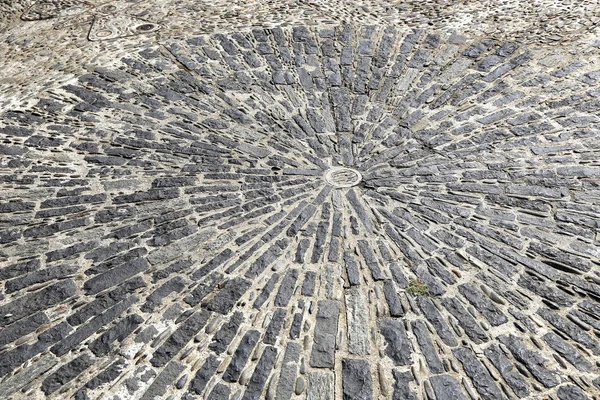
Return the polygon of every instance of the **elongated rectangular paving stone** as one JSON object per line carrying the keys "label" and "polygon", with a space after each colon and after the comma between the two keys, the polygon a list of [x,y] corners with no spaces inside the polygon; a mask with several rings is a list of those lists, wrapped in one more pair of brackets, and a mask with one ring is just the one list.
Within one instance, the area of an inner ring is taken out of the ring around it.
{"label": "elongated rectangular paving stone", "polygon": [[334,373],[328,372],[314,372],[309,374],[306,400],[334,400],[335,378]]}
{"label": "elongated rectangular paving stone", "polygon": [[348,350],[351,354],[364,355],[369,354],[370,349],[369,328],[369,315],[366,301],[362,291],[358,289],[352,288],[346,291],[347,324],[348,330]]}
{"label": "elongated rectangular paving stone", "polygon": [[227,368],[223,374],[223,380],[233,383],[238,380],[245,365],[258,341],[260,336],[260,332],[256,330],[250,330],[245,334],[237,348]]}
{"label": "elongated rectangular paving stone", "polygon": [[168,388],[177,378],[185,369],[185,366],[175,361],[171,361],[156,378],[149,387],[141,398],[140,400],[152,400],[165,394]]}
{"label": "elongated rectangular paving stone", "polygon": [[311,353],[310,366],[317,368],[330,368],[334,366],[334,356],[340,306],[338,302],[330,300],[322,300],[318,302],[318,309],[316,317],[316,324],[314,330],[313,344]]}
{"label": "elongated rectangular paving stone", "polygon": [[193,314],[186,320],[179,327],[155,352],[150,362],[154,367],[162,367],[178,353],[200,330],[206,323],[211,313],[203,310]]}
{"label": "elongated rectangular paving stone", "polygon": [[342,360],[342,376],[343,398],[345,400],[369,400],[373,398],[373,385],[371,375],[370,365],[367,360],[351,359],[346,358]]}
{"label": "elongated rectangular paving stone", "polygon": [[276,391],[275,400],[289,400],[292,396],[295,382],[299,367],[299,360],[302,349],[301,345],[293,342],[288,342],[286,348]]}
{"label": "elongated rectangular paving stone", "polygon": [[276,348],[268,345],[263,352],[249,381],[248,386],[243,396],[242,400],[258,400],[261,396],[265,385],[270,375],[276,360],[277,354],[278,353]]}

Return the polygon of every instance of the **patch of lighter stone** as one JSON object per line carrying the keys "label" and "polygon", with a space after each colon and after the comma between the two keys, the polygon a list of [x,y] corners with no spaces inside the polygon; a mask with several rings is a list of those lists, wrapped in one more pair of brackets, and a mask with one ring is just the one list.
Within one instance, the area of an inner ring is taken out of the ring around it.
{"label": "patch of lighter stone", "polygon": [[358,171],[354,169],[350,168],[342,167],[332,167],[326,172],[325,177],[326,182],[332,186],[336,188],[346,188],[353,187],[359,184],[362,180],[362,174]]}

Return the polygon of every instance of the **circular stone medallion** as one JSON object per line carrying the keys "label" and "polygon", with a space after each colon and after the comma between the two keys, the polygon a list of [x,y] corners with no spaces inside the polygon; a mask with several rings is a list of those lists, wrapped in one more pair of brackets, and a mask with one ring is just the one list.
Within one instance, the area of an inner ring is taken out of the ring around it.
{"label": "circular stone medallion", "polygon": [[359,184],[362,179],[362,175],[357,171],[353,169],[342,167],[334,167],[327,171],[325,175],[325,179],[328,183],[334,187],[339,188],[347,188],[355,186]]}

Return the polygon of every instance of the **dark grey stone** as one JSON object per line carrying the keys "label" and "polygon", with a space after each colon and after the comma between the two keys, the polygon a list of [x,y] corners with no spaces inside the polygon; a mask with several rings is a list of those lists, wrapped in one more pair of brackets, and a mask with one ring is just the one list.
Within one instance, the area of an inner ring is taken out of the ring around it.
{"label": "dark grey stone", "polygon": [[117,360],[108,366],[108,367],[86,383],[85,387],[92,390],[97,388],[101,386],[106,383],[111,382],[115,380],[121,375],[122,371],[128,364],[122,359],[117,359]]}
{"label": "dark grey stone", "polygon": [[144,259],[140,258],[109,270],[88,280],[84,284],[84,289],[87,294],[96,294],[103,290],[118,284],[144,271],[149,267],[149,263]]}
{"label": "dark grey stone", "polygon": [[419,307],[428,321],[432,324],[438,335],[446,345],[453,347],[458,345],[458,343],[452,332],[443,318],[430,299],[426,297],[420,296],[417,300]]}
{"label": "dark grey stone", "polygon": [[502,392],[488,372],[485,366],[478,360],[473,351],[464,347],[452,349],[454,356],[461,362],[465,372],[472,382],[482,399],[503,400],[505,397]]}
{"label": "dark grey stone", "polygon": [[216,384],[208,397],[208,400],[228,400],[230,399],[231,391],[228,387],[222,384],[218,383],[217,386]]}
{"label": "dark grey stone", "polygon": [[225,282],[222,289],[210,300],[205,305],[206,309],[212,311],[220,313],[225,315],[229,313],[235,304],[251,285],[251,282],[242,278],[238,277]]}
{"label": "dark grey stone", "polygon": [[298,278],[298,269],[290,269],[286,274],[283,279],[278,292],[275,298],[275,306],[280,307],[285,307],[287,306],[295,288],[296,282]]}
{"label": "dark grey stone", "polygon": [[227,368],[223,374],[223,379],[228,382],[236,382],[239,378],[242,371],[254,348],[258,342],[260,334],[257,330],[250,330],[244,335],[233,356]]}
{"label": "dark grey stone", "polygon": [[596,355],[600,354],[600,346],[597,341],[588,334],[582,330],[579,326],[568,320],[563,318],[556,313],[546,308],[540,308],[537,313],[557,329],[572,339],[582,344],[586,348],[592,351]]}
{"label": "dark grey stone", "polygon": [[44,313],[38,312],[6,327],[0,330],[0,346],[3,346],[12,342],[36,330],[42,325],[49,323],[50,321]]}
{"label": "dark grey stone", "polygon": [[499,340],[508,348],[517,361],[523,364],[532,375],[541,383],[548,388],[558,385],[559,381],[555,374],[544,366],[546,360],[536,351],[529,350],[525,345],[521,339],[511,334],[512,335],[507,335],[499,336]]}
{"label": "dark grey stone", "polygon": [[0,321],[0,326],[4,327],[20,319],[64,302],[68,299],[76,294],[77,288],[73,280],[66,280],[44,288],[38,291],[24,295],[6,304],[0,306],[0,315],[4,316]]}
{"label": "dark grey stone", "polygon": [[344,259],[346,268],[346,272],[349,284],[352,286],[360,285],[360,277],[359,266],[354,257],[353,253],[347,250],[344,254]]}
{"label": "dark grey stone", "polygon": [[263,342],[269,344],[275,344],[280,331],[284,323],[285,318],[286,314],[286,310],[282,308],[277,308],[274,313],[269,324],[266,329],[263,339]]}
{"label": "dark grey stone", "polygon": [[153,366],[158,367],[164,366],[170,360],[195,336],[206,323],[210,315],[210,313],[204,310],[202,310],[193,314],[181,324],[175,332],[155,351],[151,360],[150,361]]}
{"label": "dark grey stone", "polygon": [[459,383],[453,377],[443,374],[445,375],[438,375],[430,377],[429,380],[435,393],[436,399],[448,399],[463,400],[467,400],[466,396],[462,392]]}
{"label": "dark grey stone", "polygon": [[412,322],[412,329],[421,350],[421,354],[424,356],[430,371],[434,374],[439,374],[444,372],[444,368],[432,341],[429,335],[428,329],[423,321],[419,320]]}
{"label": "dark grey stone", "polygon": [[302,348],[299,344],[292,342],[288,342],[286,348],[280,373],[277,386],[275,400],[290,400],[292,397],[295,383],[299,368],[299,361]]}
{"label": "dark grey stone", "polygon": [[219,330],[214,334],[212,342],[207,347],[217,354],[223,353],[227,348],[237,333],[239,327],[243,321],[244,317],[242,313],[238,311],[236,311],[227,322],[223,324]]}
{"label": "dark grey stone", "polygon": [[134,296],[130,296],[108,309],[103,313],[97,316],[84,325],[81,325],[79,328],[69,335],[65,337],[58,343],[51,348],[51,351],[58,356],[62,356],[82,343],[87,338],[97,332],[100,328],[105,326],[125,312],[134,304],[138,302],[138,298]]}
{"label": "dark grey stone", "polygon": [[541,337],[549,346],[579,370],[582,371],[591,371],[592,365],[579,351],[564,340],[558,335],[553,332],[550,332]]}
{"label": "dark grey stone", "polygon": [[314,295],[316,280],[316,273],[311,271],[306,271],[301,291],[302,296],[312,296]]}
{"label": "dark grey stone", "polygon": [[577,386],[573,385],[566,385],[560,387],[557,392],[558,398],[561,400],[588,400],[589,398],[585,392]]}
{"label": "dark grey stone", "polygon": [[277,355],[277,348],[268,345],[264,350],[256,366],[248,384],[248,386],[241,400],[257,400],[260,398],[265,398],[261,394],[274,366]]}
{"label": "dark grey stone", "polygon": [[186,368],[184,365],[174,361],[171,361],[161,372],[152,383],[141,398],[140,400],[152,400],[158,397],[162,397],[166,392],[169,386],[173,384],[177,378]]}
{"label": "dark grey stone", "polygon": [[410,390],[409,383],[415,379],[410,372],[401,372],[396,369],[392,370],[394,379],[395,380],[392,397],[392,400],[416,400],[418,399],[415,393]]}
{"label": "dark grey stone", "polygon": [[462,306],[456,298],[446,298],[442,299],[442,303],[447,310],[457,319],[467,335],[474,343],[480,344],[489,340],[486,334],[476,321]]}
{"label": "dark grey stone", "polygon": [[404,315],[404,311],[394,284],[391,280],[385,280],[383,288],[384,295],[386,299],[390,313],[391,317],[400,317]]}
{"label": "dark grey stone", "polygon": [[411,361],[412,347],[406,333],[402,320],[388,318],[380,321],[378,324],[379,329],[387,344],[385,348],[385,354],[390,357],[396,366],[405,365],[410,365]]}
{"label": "dark grey stone", "polygon": [[186,282],[185,279],[180,276],[176,276],[178,277],[173,278],[159,287],[146,298],[146,303],[139,308],[143,312],[151,312],[153,311],[162,304],[162,299],[167,296],[172,292],[181,292],[185,286]]}
{"label": "dark grey stone", "polygon": [[338,326],[338,321],[340,310],[340,306],[337,301],[327,300],[322,300],[318,302],[318,309],[316,317],[316,322],[314,330],[313,344],[310,359],[310,366],[317,368],[330,368],[334,366],[334,358],[336,338]]}
{"label": "dark grey stone", "polygon": [[110,352],[112,342],[117,341],[121,342],[135,330],[144,320],[141,316],[134,314],[135,315],[130,315],[124,318],[100,336],[89,345],[90,350],[98,357],[105,355]]}
{"label": "dark grey stone", "polygon": [[62,366],[42,382],[41,389],[47,396],[53,393],[64,385],[72,380],[93,364],[95,360],[89,354],[84,354],[80,356]]}
{"label": "dark grey stone", "polygon": [[370,365],[367,360],[363,360],[344,358],[342,361],[342,377],[343,399],[346,400],[368,400],[373,398],[372,387],[373,385],[371,376]]}
{"label": "dark grey stone", "polygon": [[60,266],[50,267],[32,272],[26,275],[9,280],[5,282],[5,290],[7,294],[32,286],[38,283],[46,282],[55,279],[59,279],[74,275],[79,269],[79,267],[75,265],[58,265]]}
{"label": "dark grey stone", "polygon": [[212,377],[215,373],[217,369],[220,364],[220,362],[215,356],[211,355],[207,357],[207,358],[200,369],[197,372],[195,376],[191,381],[188,390],[199,395],[203,392],[208,382]]}

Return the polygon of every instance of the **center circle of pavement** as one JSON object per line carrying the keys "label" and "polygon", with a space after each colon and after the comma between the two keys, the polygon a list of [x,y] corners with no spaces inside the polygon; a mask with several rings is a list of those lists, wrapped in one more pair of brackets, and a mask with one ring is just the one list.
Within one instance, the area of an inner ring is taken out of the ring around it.
{"label": "center circle of pavement", "polygon": [[328,183],[334,187],[339,188],[346,188],[353,187],[357,185],[361,182],[362,178],[361,173],[355,170],[350,168],[340,167],[335,167],[328,170],[325,175],[325,179]]}

